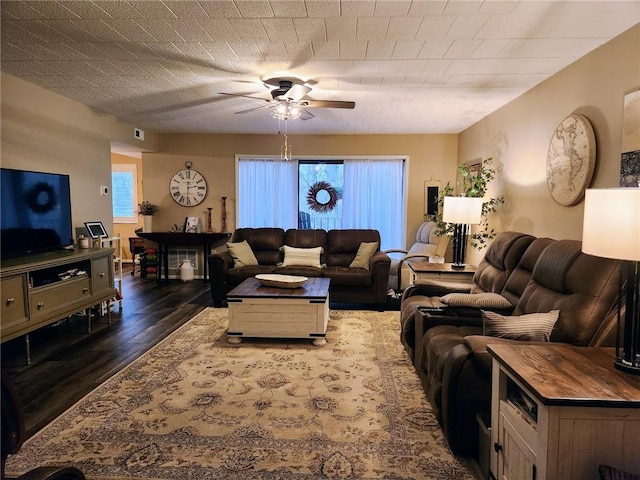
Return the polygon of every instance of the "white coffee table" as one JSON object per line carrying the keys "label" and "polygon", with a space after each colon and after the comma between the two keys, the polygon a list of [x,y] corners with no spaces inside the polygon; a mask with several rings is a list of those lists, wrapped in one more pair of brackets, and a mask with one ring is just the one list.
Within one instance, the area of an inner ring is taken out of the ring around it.
{"label": "white coffee table", "polygon": [[314,338],[313,345],[320,346],[327,344],[325,339],[329,315],[329,288],[330,280],[326,278],[309,278],[302,287],[293,289],[262,286],[258,280],[252,277],[247,279],[229,293],[227,299],[229,313],[227,337],[229,343],[241,343],[242,337],[275,338]]}

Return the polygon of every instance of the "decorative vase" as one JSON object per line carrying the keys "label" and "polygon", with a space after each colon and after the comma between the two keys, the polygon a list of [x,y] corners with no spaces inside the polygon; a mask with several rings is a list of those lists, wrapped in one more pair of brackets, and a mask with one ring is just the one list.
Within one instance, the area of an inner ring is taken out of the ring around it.
{"label": "decorative vase", "polygon": [[143,215],[143,232],[147,233],[152,232],[152,218],[154,218],[150,215]]}
{"label": "decorative vase", "polygon": [[221,214],[221,232],[223,233],[227,233],[227,227],[226,220],[227,222],[226,202],[226,198],[228,197],[221,197],[222,201]]}
{"label": "decorative vase", "polygon": [[189,259],[183,259],[180,268],[180,277],[182,282],[190,282],[194,280],[194,267]]}

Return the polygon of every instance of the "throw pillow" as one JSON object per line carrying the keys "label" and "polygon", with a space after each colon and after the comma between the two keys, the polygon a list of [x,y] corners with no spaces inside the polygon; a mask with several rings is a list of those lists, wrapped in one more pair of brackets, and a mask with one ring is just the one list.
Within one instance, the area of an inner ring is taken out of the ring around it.
{"label": "throw pillow", "polygon": [[376,252],[378,248],[379,244],[378,242],[362,242],[359,247],[356,256],[349,266],[351,268],[360,268],[369,269],[369,263],[371,259]]}
{"label": "throw pillow", "polygon": [[227,248],[232,257],[234,261],[234,268],[237,268],[254,265],[258,265],[258,261],[253,252],[250,246],[246,240],[245,241],[233,243],[227,243]]}
{"label": "throw pillow", "polygon": [[453,307],[495,308],[497,309],[510,308],[513,306],[505,297],[497,293],[486,292],[488,293],[478,293],[474,294],[460,293],[452,293],[444,296],[439,300],[443,303]]}
{"label": "throw pillow", "polygon": [[320,256],[323,251],[323,247],[305,248],[294,248],[286,245],[280,248],[284,253],[284,261],[282,262],[282,266],[310,266],[318,268],[321,268],[320,260]]}
{"label": "throw pillow", "polygon": [[599,470],[600,480],[640,480],[640,474],[636,474],[625,472],[621,470],[608,466],[604,465],[599,465]]}
{"label": "throw pillow", "polygon": [[517,340],[534,341],[541,341],[548,342],[554,325],[557,321],[559,314],[559,310],[553,310],[547,313],[537,313],[515,316],[504,316],[493,312],[481,310],[483,322],[483,334],[487,336],[492,336]]}

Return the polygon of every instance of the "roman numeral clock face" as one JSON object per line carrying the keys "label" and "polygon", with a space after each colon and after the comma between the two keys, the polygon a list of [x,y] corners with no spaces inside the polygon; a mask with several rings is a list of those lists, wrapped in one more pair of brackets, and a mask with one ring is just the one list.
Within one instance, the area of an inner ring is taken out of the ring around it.
{"label": "roman numeral clock face", "polygon": [[183,206],[189,207],[198,205],[205,199],[207,192],[207,183],[203,176],[198,172],[187,166],[187,168],[179,171],[173,176],[170,182],[170,193],[174,201]]}

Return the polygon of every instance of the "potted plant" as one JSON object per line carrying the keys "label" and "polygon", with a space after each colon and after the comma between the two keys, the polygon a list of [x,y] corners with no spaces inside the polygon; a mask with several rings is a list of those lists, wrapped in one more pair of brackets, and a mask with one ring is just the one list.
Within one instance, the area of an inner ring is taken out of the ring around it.
{"label": "potted plant", "polygon": [[158,210],[158,206],[147,201],[142,201],[138,206],[138,213],[143,216],[143,232],[152,232],[152,217]]}
{"label": "potted plant", "polygon": [[[496,172],[492,165],[493,159],[489,158],[481,162],[479,169],[473,169],[468,165],[463,164],[458,166],[458,177],[457,182],[464,197],[484,197],[489,184],[495,177]],[[482,220],[478,231],[470,234],[470,245],[480,251],[488,246],[488,241],[494,238],[497,232],[493,228],[489,228],[488,216],[496,211],[498,206],[504,203],[503,197],[485,199],[482,206]],[[455,196],[455,188],[448,182],[441,190],[438,201],[438,214],[429,218],[437,223],[437,231],[438,235],[452,234],[454,230],[454,225],[443,222],[442,217],[444,196]]]}

